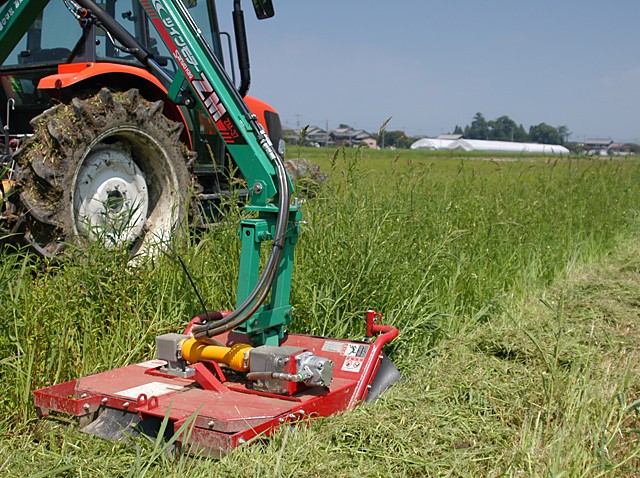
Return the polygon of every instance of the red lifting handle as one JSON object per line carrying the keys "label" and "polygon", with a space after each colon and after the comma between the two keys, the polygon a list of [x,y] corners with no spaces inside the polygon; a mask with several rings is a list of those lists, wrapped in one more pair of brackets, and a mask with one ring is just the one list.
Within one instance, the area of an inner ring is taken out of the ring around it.
{"label": "red lifting handle", "polygon": [[381,324],[376,322],[382,320],[382,314],[373,310],[366,310],[366,332],[368,337],[372,337],[377,334],[379,334],[372,345],[372,350],[367,361],[362,368],[362,375],[355,388],[347,409],[353,409],[359,401],[364,400],[368,392],[368,387],[372,382],[375,376],[379,366],[383,347],[397,337],[399,333],[396,327]]}
{"label": "red lifting handle", "polygon": [[366,310],[366,334],[368,338],[381,333],[383,335],[376,340],[376,342],[381,339],[382,344],[389,342],[398,336],[398,329],[392,326],[384,325],[377,322],[382,320],[382,315],[378,312],[374,310]]}

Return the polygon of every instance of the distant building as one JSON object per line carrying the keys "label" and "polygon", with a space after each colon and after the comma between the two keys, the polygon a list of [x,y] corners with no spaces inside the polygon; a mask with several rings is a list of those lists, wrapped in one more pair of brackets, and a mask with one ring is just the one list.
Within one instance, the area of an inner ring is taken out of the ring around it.
{"label": "distant building", "polygon": [[339,128],[328,131],[316,126],[308,125],[306,127],[294,130],[287,130],[286,139],[289,144],[301,144],[305,146],[316,146],[320,147],[335,146],[358,146],[363,145],[373,149],[378,149],[377,138],[373,135],[361,129],[357,130],[350,127]]}
{"label": "distant building", "polygon": [[286,135],[286,139],[289,144],[301,144],[305,146],[318,146],[325,147],[332,144],[330,134],[329,132],[316,126],[309,125],[304,128],[289,130]]}
{"label": "distant building", "polygon": [[613,140],[610,138],[591,138],[584,141],[584,150],[587,155],[603,156],[607,156],[609,153],[609,149],[613,144]]}
{"label": "distant building", "polygon": [[330,140],[329,132],[319,127],[310,125],[306,128],[304,138],[305,143],[309,143],[314,146],[327,146]]}
{"label": "distant building", "polygon": [[496,152],[500,152],[522,154],[568,155],[570,152],[567,148],[561,145],[516,142],[481,140],[476,140],[460,139],[449,145],[447,149],[469,151]]}
{"label": "distant building", "polygon": [[340,128],[330,131],[330,135],[333,141],[336,146],[352,146],[365,145],[372,149],[377,149],[377,140],[375,136],[363,130],[357,130],[350,127],[343,127],[345,128]]}
{"label": "distant building", "polygon": [[374,136],[370,135],[366,137],[361,139],[361,144],[363,144],[367,146],[371,149],[378,149],[377,140]]}
{"label": "distant building", "polygon": [[463,139],[465,135],[461,134],[442,134],[436,137],[436,139],[446,140],[450,140],[454,141],[456,140]]}
{"label": "distant building", "polygon": [[591,147],[592,148],[602,148],[606,149],[613,144],[613,140],[610,138],[591,138],[586,140],[585,140],[584,144],[587,148]]}
{"label": "distant building", "polygon": [[634,154],[634,149],[638,146],[631,143],[612,143],[608,149],[608,154],[615,156],[628,156]]}

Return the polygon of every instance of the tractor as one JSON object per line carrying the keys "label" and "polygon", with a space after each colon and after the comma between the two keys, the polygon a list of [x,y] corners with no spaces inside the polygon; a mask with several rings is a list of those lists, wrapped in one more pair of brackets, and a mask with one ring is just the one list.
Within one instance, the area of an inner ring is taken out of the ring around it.
{"label": "tractor", "polygon": [[[95,239],[107,246],[126,246],[132,254],[149,252],[151,246],[168,240],[188,222],[204,227],[220,218],[220,203],[229,195],[233,184],[242,183],[241,175],[226,153],[225,143],[201,104],[188,93],[173,100],[168,96],[172,76],[180,69],[175,56],[160,39],[156,28],[138,0],[102,0],[97,4],[105,13],[100,23],[70,15],[68,0],[30,0],[27,12],[14,22],[14,15],[26,0],[0,0],[0,130],[0,175],[2,179],[0,221],[0,235],[7,241],[26,243],[42,256],[61,257],[67,245]],[[250,68],[244,16],[240,0],[233,1],[233,35],[221,30],[215,0],[183,0],[183,4],[198,25],[217,60],[225,67],[238,91],[277,147],[284,147],[279,115],[270,105],[247,95],[250,84]],[[135,40],[123,45],[114,36],[114,31],[124,30]],[[273,16],[273,9],[266,10],[256,1],[256,13],[259,20]],[[142,64],[137,50],[154,59],[155,71]],[[233,194],[248,194],[241,186]]]}
{"label": "tractor", "polygon": [[[291,333],[289,329],[295,311],[290,301],[295,248],[303,226],[301,204],[293,199],[293,187],[282,157],[272,138],[279,132],[274,111],[245,100],[219,59],[219,53],[191,14],[206,5],[212,30],[212,0],[199,5],[181,0],[140,0],[128,10],[118,9],[117,2],[98,4],[91,0],[59,0],[82,27],[82,38],[68,48],[61,46],[42,52],[38,47],[45,38],[40,19],[51,18],[43,0],[11,0],[0,12],[0,54],[11,48],[2,35],[23,29],[33,32],[18,49],[17,66],[1,74],[10,114],[4,121],[10,132],[20,125],[20,111],[28,106],[34,133],[20,145],[21,135],[8,136],[9,174],[19,174],[19,203],[28,213],[21,226],[26,239],[45,254],[58,254],[64,241],[93,235],[107,243],[133,244],[140,250],[157,238],[163,239],[186,212],[180,209],[182,196],[188,188],[191,144],[198,153],[197,141],[213,151],[206,158],[216,157],[215,145],[226,151],[246,181],[247,202],[239,230],[240,260],[234,311],[206,311],[190,320],[182,332],[156,335],[156,356],[147,360],[34,390],[34,404],[40,418],[68,415],[76,417],[84,432],[108,439],[126,440],[138,435],[165,437],[182,451],[224,454],[243,444],[301,420],[338,413],[374,399],[401,377],[398,370],[384,353],[384,346],[399,336],[397,328],[383,324],[380,312],[366,310],[366,338],[355,340]],[[207,170],[197,159],[193,166],[201,198],[223,192],[219,161]],[[54,57],[102,59],[108,52],[114,57],[107,62],[86,60],[55,64],[48,75],[35,67],[31,78],[29,60]],[[273,15],[271,0],[253,0],[259,18]],[[242,16],[235,7],[236,39],[244,37]],[[240,70],[248,70],[248,62],[240,40]],[[65,39],[66,29],[57,23],[57,36]],[[10,190],[5,201],[12,203]],[[209,133],[217,133],[219,143]]]}

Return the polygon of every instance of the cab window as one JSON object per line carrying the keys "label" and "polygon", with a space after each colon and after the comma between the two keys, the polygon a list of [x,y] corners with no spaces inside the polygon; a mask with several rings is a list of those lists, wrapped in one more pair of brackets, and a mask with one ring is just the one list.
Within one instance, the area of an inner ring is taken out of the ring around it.
{"label": "cab window", "polygon": [[55,1],[49,3],[6,59],[2,66],[11,66],[42,63],[63,62],[70,56],[72,50],[82,33],[81,28],[76,19],[70,15],[63,2]]}

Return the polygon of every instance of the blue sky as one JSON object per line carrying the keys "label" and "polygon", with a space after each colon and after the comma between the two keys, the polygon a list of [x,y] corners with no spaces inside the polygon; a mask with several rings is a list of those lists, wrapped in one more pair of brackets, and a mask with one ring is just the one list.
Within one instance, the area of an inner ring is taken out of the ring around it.
{"label": "blue sky", "polygon": [[566,124],[573,133],[572,139],[609,136],[618,141],[640,141],[640,0],[521,1],[513,0],[404,1],[356,0],[274,0],[276,17],[258,23],[245,0],[253,79],[251,93],[271,103],[280,113],[286,126],[311,124],[333,128],[342,122],[374,132],[390,117],[389,129],[402,129],[410,135],[436,135],[470,123],[475,112],[482,112],[489,120],[505,114],[526,127],[543,122],[557,126]]}

